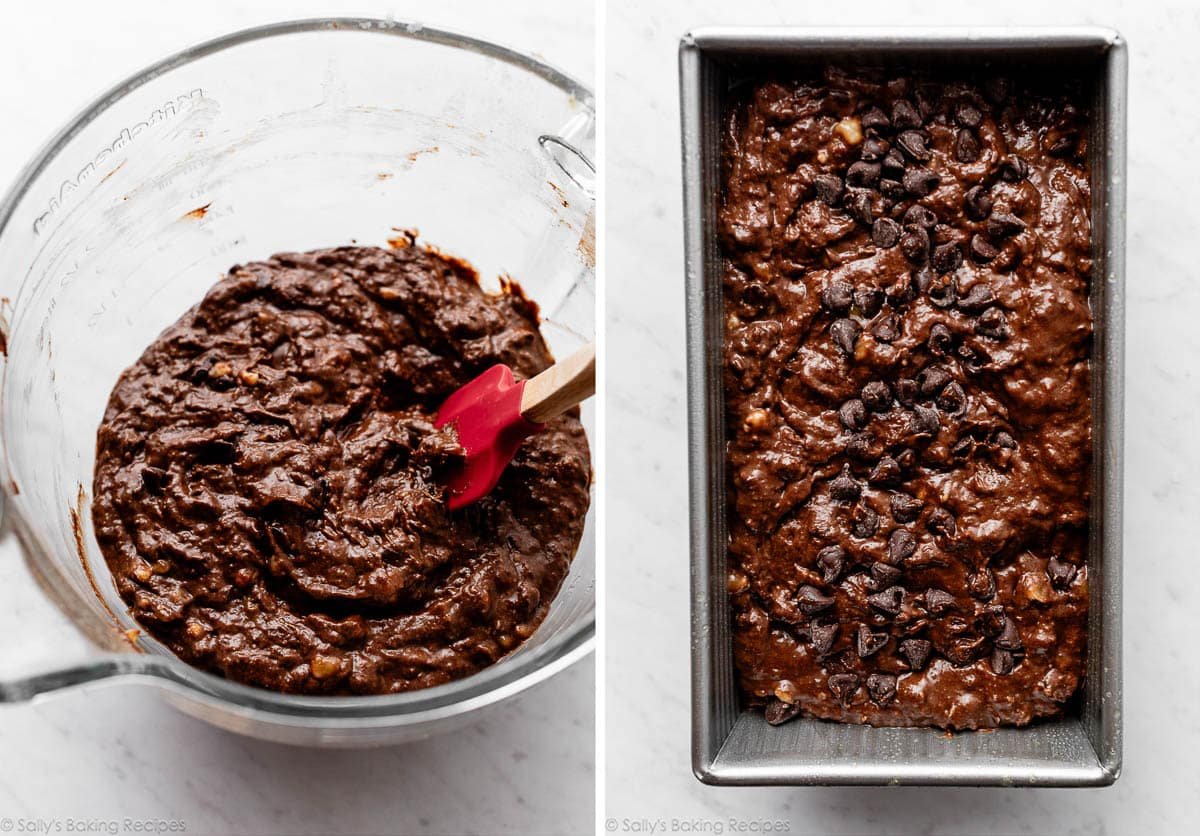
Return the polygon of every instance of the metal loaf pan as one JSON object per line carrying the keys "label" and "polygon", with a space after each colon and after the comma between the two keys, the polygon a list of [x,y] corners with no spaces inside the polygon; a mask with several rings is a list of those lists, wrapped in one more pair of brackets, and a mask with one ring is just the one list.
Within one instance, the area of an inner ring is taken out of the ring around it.
{"label": "metal loaf pan", "polygon": [[[1121,669],[1120,665],[1126,112],[1126,47],[1118,32],[1096,27],[1033,29],[721,28],[696,29],[681,40],[680,53],[685,226],[692,581],[693,769],[700,781],[725,785],[900,785],[1095,786],[1111,784],[1119,774],[1121,759]],[[1087,83],[1092,95],[1093,245],[1096,259],[1092,303],[1095,320],[1093,395],[1094,444],[1092,520],[1088,560],[1090,583],[1089,644],[1085,692],[1075,712],[1059,720],[1018,728],[950,735],[938,729],[875,728],[802,718],[776,728],[742,707],[733,669],[726,590],[726,509],[720,256],[714,230],[720,185],[720,130],[728,90],[740,81],[762,74],[826,64],[954,68],[972,72],[1040,69]]]}

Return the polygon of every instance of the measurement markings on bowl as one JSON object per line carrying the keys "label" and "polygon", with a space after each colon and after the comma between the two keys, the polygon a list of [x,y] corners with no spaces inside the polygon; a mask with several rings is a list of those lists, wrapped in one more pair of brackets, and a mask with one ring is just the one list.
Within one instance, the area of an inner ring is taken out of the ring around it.
{"label": "measurement markings on bowl", "polygon": [[[205,97],[202,88],[197,88],[187,93],[182,94],[152,111],[144,120],[122,129],[114,140],[98,152],[93,159],[83,166],[75,177],[64,180],[53,197],[48,201],[46,210],[33,221],[33,233],[40,235],[54,216],[58,214],[74,193],[96,175],[97,168],[115,154],[128,146],[146,130],[194,108]],[[101,182],[105,181],[121,167],[119,166],[102,177]]]}

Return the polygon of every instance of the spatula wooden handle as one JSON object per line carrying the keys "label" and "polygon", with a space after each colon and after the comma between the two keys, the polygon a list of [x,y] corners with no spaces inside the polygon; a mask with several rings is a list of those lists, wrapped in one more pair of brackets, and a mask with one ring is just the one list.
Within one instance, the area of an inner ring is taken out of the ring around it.
{"label": "spatula wooden handle", "polygon": [[520,407],[521,414],[531,422],[542,423],[593,395],[595,391],[595,346],[590,342],[564,360],[555,364],[529,380],[525,384]]}

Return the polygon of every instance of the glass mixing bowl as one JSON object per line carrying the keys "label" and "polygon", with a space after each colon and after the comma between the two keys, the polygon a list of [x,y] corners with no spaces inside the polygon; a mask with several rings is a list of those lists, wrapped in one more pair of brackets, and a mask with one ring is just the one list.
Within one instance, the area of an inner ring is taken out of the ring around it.
{"label": "glass mixing bowl", "polygon": [[0,560],[0,701],[12,701],[99,679],[136,677],[161,689],[182,709],[225,728],[278,741],[318,745],[370,745],[421,737],[464,721],[587,655],[594,637],[594,540],[591,517],[568,579],[538,632],[501,662],[463,680],[417,692],[379,697],[299,697],[243,686],[189,667],[137,627],[116,592],[91,530],[90,506],[96,432],[110,390],[122,369],[233,265],[285,252],[356,242],[382,245],[400,229],[419,228],[421,240],[473,263],[491,288],[502,274],[514,276],[540,305],[551,350],[561,357],[594,335],[592,96],[582,84],[527,55],[461,35],[393,21],[338,19],[274,24],[205,43],[160,62],[110,90],[57,134],[25,169],[0,207],[0,327],[6,346],[0,395],[0,427],[7,512],[25,558]]}

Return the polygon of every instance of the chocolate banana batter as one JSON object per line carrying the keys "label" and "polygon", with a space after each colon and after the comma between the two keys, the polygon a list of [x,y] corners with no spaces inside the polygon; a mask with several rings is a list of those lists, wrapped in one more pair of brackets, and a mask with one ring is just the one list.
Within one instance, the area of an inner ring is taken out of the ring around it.
{"label": "chocolate banana batter", "polygon": [[517,292],[485,294],[467,265],[401,239],[396,250],[350,247],[283,255],[232,269],[201,302],[161,335],[118,380],[99,431],[92,511],[97,538],[120,591],[138,622],[187,662],[232,679],[279,691],[316,694],[381,694],[423,688],[463,677],[493,663],[534,633],[559,589],[581,538],[589,498],[590,456],[577,411],[555,419],[524,444],[492,495],[461,512],[449,513],[441,477],[463,457],[454,433],[433,429],[435,412],[445,396],[496,362],[510,365],[519,376],[532,376],[553,362],[539,332],[536,307]]}
{"label": "chocolate banana batter", "polygon": [[833,70],[820,79],[759,83],[730,112],[723,146],[724,186],[719,225],[724,261],[731,593],[737,670],[747,696],[774,724],[802,714],[844,722],[963,729],[1025,723],[1062,712],[1084,674],[1088,585],[1085,557],[1089,506],[1091,317],[1088,296],[1092,270],[1086,112],[1081,94],[1061,86],[875,76]]}

